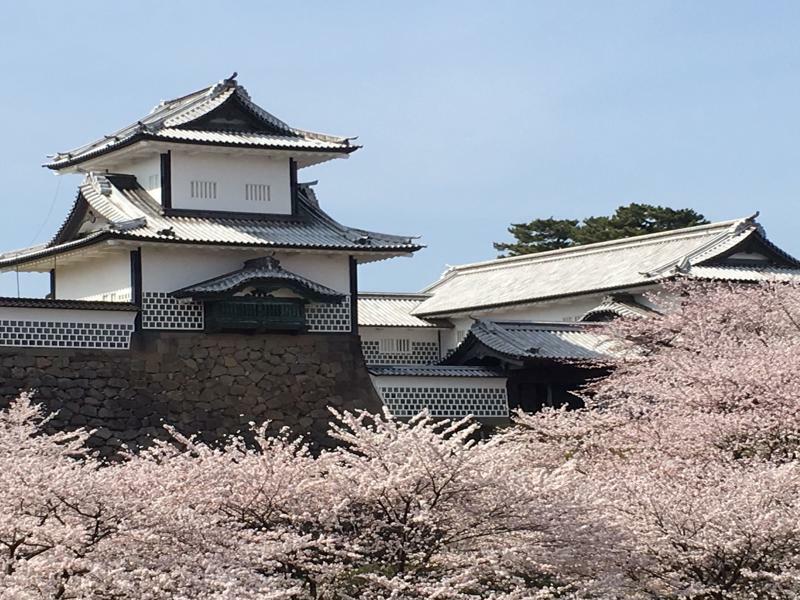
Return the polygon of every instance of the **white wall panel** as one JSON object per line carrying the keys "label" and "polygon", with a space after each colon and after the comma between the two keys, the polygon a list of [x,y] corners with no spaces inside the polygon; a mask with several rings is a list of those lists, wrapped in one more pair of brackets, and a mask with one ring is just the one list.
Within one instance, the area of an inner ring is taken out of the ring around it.
{"label": "white wall panel", "polygon": [[130,264],[130,251],[121,249],[117,252],[108,253],[73,264],[59,266],[56,261],[56,298],[61,299],[73,299],[119,301],[130,301],[131,297]]}
{"label": "white wall panel", "polygon": [[[291,202],[289,160],[255,156],[239,156],[211,154],[191,154],[174,149],[171,154],[172,208],[179,209],[211,210],[276,214],[291,214]],[[201,186],[204,193],[192,198],[192,182],[214,183],[214,197],[208,197],[208,186]],[[252,185],[270,186],[267,200],[264,193],[250,194],[251,199],[247,198],[247,184]]]}

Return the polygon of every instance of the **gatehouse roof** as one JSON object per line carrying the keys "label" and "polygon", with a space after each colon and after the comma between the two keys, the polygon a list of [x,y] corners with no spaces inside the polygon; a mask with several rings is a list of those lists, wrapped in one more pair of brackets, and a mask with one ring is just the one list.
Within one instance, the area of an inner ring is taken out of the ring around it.
{"label": "gatehouse roof", "polygon": [[254,103],[245,88],[238,83],[235,72],[230,78],[183,96],[160,102],[150,112],[133,123],[99,139],[70,150],[55,153],[44,166],[52,170],[61,171],[142,141],[157,141],[184,144],[197,144],[247,148],[269,149],[345,155],[357,150],[359,146],[352,144],[350,138],[309,131],[291,126]]}

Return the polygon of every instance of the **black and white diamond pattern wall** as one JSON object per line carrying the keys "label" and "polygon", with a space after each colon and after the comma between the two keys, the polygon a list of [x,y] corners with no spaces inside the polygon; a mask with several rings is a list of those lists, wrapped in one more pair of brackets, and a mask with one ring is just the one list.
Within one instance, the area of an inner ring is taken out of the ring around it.
{"label": "black and white diamond pattern wall", "polygon": [[180,301],[169,296],[167,292],[151,291],[144,291],[142,301],[142,328],[147,329],[190,330],[202,330],[204,326],[203,307],[202,303],[197,303]]}
{"label": "black and white diamond pattern wall", "polygon": [[341,303],[311,303],[307,304],[305,310],[307,326],[309,332],[351,332],[350,299],[348,295]]}
{"label": "black and white diamond pattern wall", "polygon": [[376,340],[362,340],[362,348],[365,360],[368,365],[428,365],[437,363],[440,359],[439,354],[439,347],[437,342],[423,342],[411,341],[411,352],[400,354],[380,353],[380,342]]}
{"label": "black and white diamond pattern wall", "polygon": [[131,324],[18,320],[0,320],[0,345],[5,346],[33,347],[111,349],[129,349],[131,333],[135,327]]}
{"label": "black and white diamond pattern wall", "polygon": [[389,411],[396,417],[412,417],[427,408],[433,417],[445,417],[456,418],[472,415],[476,417],[508,417],[509,413],[505,385],[501,387],[467,387],[463,386],[451,387],[442,386],[420,387],[401,386],[393,387],[380,387],[380,394]]}

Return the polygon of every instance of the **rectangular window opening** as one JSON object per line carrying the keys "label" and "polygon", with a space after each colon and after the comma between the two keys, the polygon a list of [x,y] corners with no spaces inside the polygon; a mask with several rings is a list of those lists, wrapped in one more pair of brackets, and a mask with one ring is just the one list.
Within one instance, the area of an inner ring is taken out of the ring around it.
{"label": "rectangular window opening", "polygon": [[379,342],[379,352],[385,354],[411,354],[412,351],[411,346],[411,341],[407,339],[390,338],[392,339],[381,339]]}
{"label": "rectangular window opening", "polygon": [[194,199],[217,199],[217,182],[213,181],[203,181],[195,180],[190,182],[190,197]]}
{"label": "rectangular window opening", "polygon": [[245,184],[245,200],[255,202],[271,202],[271,192],[270,185],[266,184]]}

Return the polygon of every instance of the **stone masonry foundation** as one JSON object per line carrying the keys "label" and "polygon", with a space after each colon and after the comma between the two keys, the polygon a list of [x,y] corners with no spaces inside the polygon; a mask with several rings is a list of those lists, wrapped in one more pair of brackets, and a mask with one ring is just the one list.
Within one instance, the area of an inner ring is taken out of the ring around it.
{"label": "stone masonry foundation", "polygon": [[381,405],[365,367],[358,338],[350,334],[263,335],[145,332],[136,334],[130,351],[95,351],[42,348],[0,348],[0,406],[5,406],[23,390],[34,391],[34,401],[43,404],[48,412],[59,411],[48,427],[65,430],[83,427],[96,430],[89,442],[104,456],[113,455],[121,445],[146,446],[153,438],[166,439],[165,422],[185,434],[199,433],[201,439],[211,442],[248,427],[248,423],[270,421],[273,432],[285,426],[300,435],[307,435],[315,445],[330,445],[326,432],[331,416],[328,409],[381,411]]}

